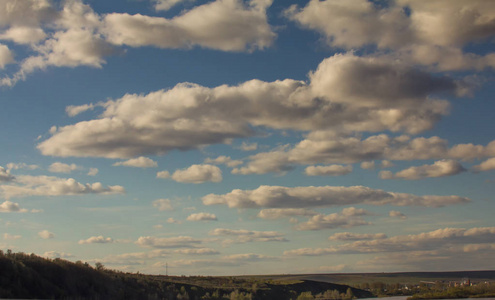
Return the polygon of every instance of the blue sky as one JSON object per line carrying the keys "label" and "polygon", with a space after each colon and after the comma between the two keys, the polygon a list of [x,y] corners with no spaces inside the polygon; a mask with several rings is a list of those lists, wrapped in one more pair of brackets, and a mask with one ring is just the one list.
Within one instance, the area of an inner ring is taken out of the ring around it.
{"label": "blue sky", "polygon": [[493,125],[495,6],[488,0],[389,1],[167,0],[83,1],[7,0],[0,3],[0,139],[0,248],[102,264],[114,269],[164,275],[166,263],[170,274],[202,275],[491,269],[495,248],[494,199],[495,141]]}

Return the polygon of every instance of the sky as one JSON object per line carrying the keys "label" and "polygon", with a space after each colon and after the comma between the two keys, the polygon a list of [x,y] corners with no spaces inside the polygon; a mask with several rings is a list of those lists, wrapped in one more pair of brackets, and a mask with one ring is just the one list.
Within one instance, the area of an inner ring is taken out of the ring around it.
{"label": "sky", "polygon": [[472,270],[495,269],[495,198],[495,137],[494,133],[495,91],[495,7],[492,0],[437,0],[433,1],[301,0],[1,0],[0,9],[0,248],[74,261],[99,262],[112,269],[153,274],[188,275],[219,275]]}

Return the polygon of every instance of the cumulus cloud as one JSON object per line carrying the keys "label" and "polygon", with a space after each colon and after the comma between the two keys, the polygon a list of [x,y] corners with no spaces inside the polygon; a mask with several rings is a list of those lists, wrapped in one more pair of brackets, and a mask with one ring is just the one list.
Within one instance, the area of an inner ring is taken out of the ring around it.
{"label": "cumulus cloud", "polygon": [[346,165],[348,166],[340,165],[330,165],[328,166],[310,166],[306,167],[305,172],[306,175],[311,176],[339,176],[348,174],[352,172],[352,165]]}
{"label": "cumulus cloud", "polygon": [[55,162],[50,165],[48,170],[51,172],[56,173],[70,173],[75,170],[81,169],[81,167],[80,167],[75,164],[67,164],[59,162]]}
{"label": "cumulus cloud", "polygon": [[113,166],[125,166],[129,167],[148,168],[156,167],[158,166],[157,162],[149,158],[140,156],[142,157],[131,159],[125,161],[114,163]]}
{"label": "cumulus cloud", "polygon": [[99,236],[94,236],[84,240],[81,240],[77,243],[80,244],[101,244],[114,243],[114,241],[113,239],[109,237],[105,238],[105,237],[101,235]]}
{"label": "cumulus cloud", "polygon": [[348,241],[370,240],[375,240],[384,239],[388,237],[383,233],[371,234],[359,234],[348,232],[342,232],[340,233],[336,233],[331,236],[328,238],[329,240]]}
{"label": "cumulus cloud", "polygon": [[93,110],[95,106],[94,104],[83,104],[85,105],[75,106],[71,105],[66,107],[66,112],[68,116],[73,117],[79,114],[89,110]]}
{"label": "cumulus cloud", "polygon": [[183,222],[178,220],[177,220],[171,217],[169,218],[168,218],[166,222],[170,224],[180,224]]}
{"label": "cumulus cloud", "polygon": [[387,238],[383,238],[372,240],[362,240],[344,244],[336,247],[322,248],[307,248],[285,251],[283,255],[294,255],[313,256],[324,255],[334,253],[350,254],[355,253],[372,253],[395,252],[430,251],[438,249],[447,249],[454,252],[464,252],[465,247],[469,245],[485,244],[491,244],[495,242],[495,227],[479,227],[470,229],[458,228],[446,228],[413,235],[401,235]]}
{"label": "cumulus cloud", "polygon": [[[92,156],[112,158],[127,158],[152,154],[160,155],[172,150],[190,150],[206,145],[230,142],[232,138],[248,137],[255,134],[253,127],[262,126],[275,129],[290,129],[308,131],[329,130],[335,137],[327,142],[336,145],[340,141],[334,132],[374,132],[386,130],[416,133],[429,129],[448,111],[449,103],[429,96],[441,92],[455,92],[458,84],[450,78],[433,76],[425,72],[409,68],[391,60],[356,56],[349,53],[335,55],[322,61],[315,72],[310,72],[310,83],[286,79],[282,81],[267,82],[251,80],[232,87],[224,85],[212,88],[186,83],[178,84],[174,88],[150,93],[146,95],[129,94],[119,99],[106,102],[104,112],[99,118],[61,127],[49,138],[36,146],[44,155],[61,156]],[[371,160],[375,158],[371,153],[355,148],[354,153],[362,155],[364,159]],[[323,143],[317,137],[319,132],[308,135],[310,141]],[[238,173],[256,173],[248,167],[239,169]],[[273,154],[272,161],[280,156],[280,151]],[[300,147],[310,146],[310,142],[301,142]],[[380,81],[374,80],[378,75],[384,78]],[[347,163],[347,161],[334,161],[330,163]],[[372,143],[371,139],[366,139],[367,143]]]}
{"label": "cumulus cloud", "polygon": [[408,217],[406,215],[399,211],[398,211],[393,210],[389,212],[389,216],[391,217],[405,219]]}
{"label": "cumulus cloud", "polygon": [[53,251],[47,251],[41,256],[46,257],[51,259],[60,258],[65,259],[74,257],[75,256],[70,253],[61,252]]}
{"label": "cumulus cloud", "polygon": [[161,48],[189,48],[196,45],[206,48],[228,51],[242,51],[248,49],[263,49],[271,45],[275,35],[267,22],[266,9],[271,5],[271,1],[260,1],[250,0],[247,4],[239,0],[217,0],[193,8],[171,19],[147,16],[138,14],[134,15],[115,13],[107,14],[104,18],[104,32],[109,41],[116,45],[127,45],[135,47],[144,46],[153,46]]}
{"label": "cumulus cloud", "polygon": [[207,195],[202,198],[203,204],[208,205],[222,204],[234,208],[254,208],[258,207],[275,208],[303,208],[358,204],[384,205],[407,206],[415,206],[438,207],[449,205],[467,203],[471,201],[469,198],[456,196],[439,196],[429,195],[419,196],[411,194],[390,192],[382,190],[361,186],[352,186],[348,187],[338,186],[316,186],[296,187],[268,186],[261,186],[254,190],[244,190],[236,189],[229,193],[223,195],[211,194]]}
{"label": "cumulus cloud", "polygon": [[3,69],[7,64],[15,62],[14,61],[14,55],[6,45],[0,44],[0,69]]}
{"label": "cumulus cloud", "polygon": [[252,151],[257,150],[258,146],[258,144],[256,143],[250,143],[242,142],[241,146],[238,148],[241,149],[243,151]]}
{"label": "cumulus cloud", "polygon": [[90,168],[87,174],[89,176],[95,176],[97,175],[99,171],[98,168]]}
{"label": "cumulus cloud", "polygon": [[173,207],[170,200],[168,199],[158,199],[152,202],[153,207],[157,208],[160,211],[168,211],[173,210]]}
{"label": "cumulus cloud", "polygon": [[[114,13],[99,15],[88,5],[79,0],[64,1],[59,7],[52,6],[51,1],[46,0],[26,1],[5,0],[0,5],[0,27],[5,28],[4,32],[0,33],[0,38],[29,46],[34,54],[21,60],[18,71],[9,77],[1,78],[0,85],[12,86],[36,70],[43,70],[50,66],[61,67],[87,66],[101,68],[106,62],[106,57],[120,51],[119,46],[126,45],[134,47],[149,46],[164,48],[177,48],[188,49],[195,46],[226,51],[250,51],[271,46],[276,36],[267,21],[266,9],[271,5],[271,1],[218,0],[197,6],[172,18],[155,17],[138,14]],[[5,45],[0,45],[0,68],[13,61],[13,55]],[[159,0],[155,6],[158,10],[169,8],[182,0]],[[67,113],[72,116],[93,107],[88,106],[68,107]]]}
{"label": "cumulus cloud", "polygon": [[216,221],[218,220],[216,216],[215,215],[210,213],[206,213],[202,212],[203,213],[195,213],[188,216],[186,220],[189,221]]}
{"label": "cumulus cloud", "polygon": [[487,171],[494,170],[495,168],[495,156],[494,158],[490,158],[484,161],[480,164],[473,167],[473,170],[476,171]]}
{"label": "cumulus cloud", "polygon": [[373,161],[365,161],[361,163],[360,166],[363,169],[371,170],[375,168],[375,162]]}
{"label": "cumulus cloud", "polygon": [[161,248],[193,248],[202,243],[202,241],[188,236],[182,236],[166,238],[161,238],[149,236],[139,237],[135,243],[140,246],[144,247]]}
{"label": "cumulus cloud", "polygon": [[[306,28],[318,31],[326,37],[329,44],[337,48],[352,49],[369,45],[376,45],[378,49],[391,49],[396,50],[398,56],[416,63],[434,66],[442,70],[453,70],[475,68],[481,69],[485,66],[495,66],[492,52],[483,57],[470,53],[463,53],[462,47],[468,43],[478,41],[483,41],[495,33],[495,29],[492,23],[494,11],[487,1],[477,0],[467,2],[462,0],[456,1],[443,0],[432,3],[420,1],[402,0],[389,3],[390,5],[380,6],[366,0],[345,1],[331,0],[324,1],[312,0],[302,9],[296,5],[291,6],[285,13],[289,18]],[[406,7],[411,12],[406,14]]]}
{"label": "cumulus cloud", "polygon": [[278,219],[286,217],[303,216],[313,216],[318,214],[314,211],[302,208],[273,208],[271,209],[263,209],[258,213],[258,217],[265,219]]}
{"label": "cumulus cloud", "polygon": [[16,170],[21,169],[34,170],[39,168],[39,166],[37,165],[31,164],[31,165],[24,163],[8,163],[6,166],[7,169],[10,170]]}
{"label": "cumulus cloud", "polygon": [[179,249],[174,251],[174,253],[189,255],[212,255],[219,254],[219,252],[217,250],[209,248],[199,248],[195,249]]}
{"label": "cumulus cloud", "polygon": [[303,223],[298,224],[296,227],[297,230],[320,230],[324,229],[345,228],[355,227],[356,226],[368,225],[372,224],[366,221],[362,217],[370,214],[365,209],[359,209],[352,207],[348,208],[344,208],[342,212],[338,213],[333,213],[328,215],[318,214],[310,217],[308,221]]}
{"label": "cumulus cloud", "polygon": [[235,167],[243,163],[242,160],[234,160],[227,156],[223,156],[222,154],[222,156],[218,156],[218,157],[214,159],[210,158],[206,158],[204,162],[206,164],[224,164],[228,166],[229,167]]}
{"label": "cumulus cloud", "polygon": [[460,164],[460,163],[454,160],[446,160],[435,161],[434,164],[408,168],[393,174],[389,171],[382,171],[379,176],[383,179],[397,179],[416,180],[424,178],[433,177],[440,177],[451,176],[456,175],[467,170]]}
{"label": "cumulus cloud", "polygon": [[260,242],[286,242],[288,241],[283,234],[275,231],[254,231],[242,229],[232,229],[218,228],[209,232],[209,235],[216,236],[224,236],[233,237],[233,240],[226,240],[227,244],[230,243],[237,243]]}
{"label": "cumulus cloud", "polygon": [[0,166],[0,182],[8,182],[14,180],[15,178],[14,176],[10,174],[10,170],[8,169],[6,169]]}
{"label": "cumulus cloud", "polygon": [[49,230],[44,230],[39,232],[38,231],[38,236],[43,239],[51,239],[55,237],[54,233],[47,231]]}
{"label": "cumulus cloud", "polygon": [[191,2],[195,0],[154,0],[155,6],[155,10],[160,11],[166,11],[175,6],[183,2]]}
{"label": "cumulus cloud", "polygon": [[5,240],[15,240],[20,239],[23,237],[20,235],[12,235],[8,233],[4,233],[4,235],[3,236]]}
{"label": "cumulus cloud", "polygon": [[120,194],[125,193],[125,189],[121,186],[116,185],[104,187],[100,182],[83,184],[76,181],[72,178],[67,179],[49,176],[31,176],[23,175],[21,176],[17,176],[15,182],[4,185],[0,185],[0,194],[7,199],[15,197],[40,196],[60,196],[73,195],[96,194]]}
{"label": "cumulus cloud", "polygon": [[169,172],[166,171],[158,172],[157,175],[158,178],[169,178],[169,177],[175,181],[185,183],[193,183],[198,184],[208,182],[222,182],[222,172],[217,166],[206,164],[200,165],[193,165],[185,169],[177,170],[170,176]]}
{"label": "cumulus cloud", "polygon": [[15,203],[7,200],[0,204],[0,212],[5,213],[16,212],[20,212],[22,213],[27,212],[27,209],[24,209],[20,207],[18,203]]}

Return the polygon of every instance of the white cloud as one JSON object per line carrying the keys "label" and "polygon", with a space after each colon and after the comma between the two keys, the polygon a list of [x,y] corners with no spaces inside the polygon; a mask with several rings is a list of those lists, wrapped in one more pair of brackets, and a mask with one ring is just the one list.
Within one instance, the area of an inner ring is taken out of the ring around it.
{"label": "white cloud", "polygon": [[87,174],[89,176],[95,176],[97,175],[99,171],[98,168],[90,168]]}
{"label": "white cloud", "polygon": [[168,218],[166,222],[170,224],[180,224],[183,222],[178,220],[177,220],[171,217],[169,218]]}
{"label": "white cloud", "polygon": [[0,69],[3,69],[6,65],[14,62],[14,55],[6,45],[0,44]]}
{"label": "white cloud", "polygon": [[252,151],[257,150],[258,146],[258,144],[256,143],[250,143],[242,142],[241,146],[238,148],[241,149],[243,151]]}
{"label": "white cloud", "polygon": [[199,248],[195,249],[179,249],[174,251],[175,253],[189,255],[212,255],[219,254],[219,252],[217,250],[209,248]]}
{"label": "white cloud", "polygon": [[[322,61],[316,71],[311,73],[309,83],[288,79],[281,81],[267,82],[251,80],[232,87],[224,85],[213,88],[208,88],[188,83],[177,84],[174,88],[150,93],[146,95],[129,94],[117,100],[105,102],[104,111],[99,118],[61,127],[49,138],[36,146],[44,155],[61,156],[94,156],[112,158],[127,158],[152,154],[161,155],[172,150],[190,150],[206,145],[230,142],[232,138],[248,137],[255,134],[253,127],[262,126],[275,129],[290,129],[306,131],[329,130],[335,136],[326,143],[338,144],[339,138],[334,132],[375,132],[384,130],[409,132],[415,134],[431,128],[443,115],[447,114],[449,105],[446,101],[431,98],[430,94],[441,92],[455,92],[458,83],[449,78],[436,76],[406,67],[388,59],[358,57],[352,54],[338,54]],[[363,159],[375,159],[373,153],[355,148],[351,153],[361,154]],[[315,132],[307,137],[315,143],[321,133]],[[237,173],[253,173],[257,171],[241,168]],[[272,161],[280,156],[279,151],[273,154]],[[374,78],[379,74],[384,78],[378,82]],[[309,142],[302,142],[298,147],[308,146]],[[292,155],[299,156],[297,150],[295,148]],[[348,163],[335,160],[329,163]],[[372,139],[368,138],[366,143],[372,143]]]}
{"label": "white cloud", "polygon": [[407,169],[402,170],[394,174],[389,171],[382,171],[379,176],[383,179],[397,179],[416,180],[424,178],[433,177],[440,177],[451,176],[456,175],[462,172],[466,171],[458,161],[452,160],[446,160],[435,161],[433,165],[426,165],[415,167],[411,167]]}
{"label": "white cloud", "polygon": [[227,156],[223,156],[222,154],[222,156],[218,156],[218,157],[214,159],[210,158],[206,158],[204,162],[206,164],[224,164],[230,167],[235,167],[243,163],[242,160],[234,160]]}
{"label": "white cloud", "polygon": [[144,46],[155,46],[161,48],[190,48],[197,45],[202,47],[226,51],[237,51],[261,49],[271,46],[275,34],[267,23],[266,8],[271,5],[271,1],[249,1],[246,6],[242,0],[217,0],[193,8],[171,19],[147,16],[138,14],[134,15],[115,13],[107,14],[104,18],[105,27],[103,30],[108,40],[115,45],[127,45],[135,47]]}
{"label": "white cloud", "polygon": [[28,211],[25,209],[20,208],[19,204],[7,200],[0,204],[0,212],[5,213],[15,212],[19,212],[23,213]]}
{"label": "white cloud", "polygon": [[161,238],[149,236],[139,237],[135,243],[140,246],[144,247],[163,248],[192,248],[202,243],[202,241],[188,236],[182,236],[166,238]]}
{"label": "white cloud", "polygon": [[278,219],[286,217],[301,216],[312,216],[317,215],[317,213],[313,211],[302,208],[273,208],[271,209],[263,209],[258,213],[258,217],[265,219]]}
{"label": "white cloud", "polygon": [[[434,66],[442,70],[453,70],[474,68],[481,69],[486,66],[495,66],[492,52],[485,56],[479,56],[472,53],[463,53],[462,47],[471,42],[482,41],[494,34],[495,30],[491,24],[492,17],[495,12],[488,2],[483,0],[464,1],[460,0],[453,1],[445,0],[431,2],[404,0],[392,2],[385,6],[379,6],[367,0],[356,0],[343,2],[336,0],[319,1],[311,0],[305,7],[300,8],[295,5],[286,10],[286,15],[304,27],[318,31],[326,37],[329,44],[335,47],[351,49],[368,45],[376,45],[380,50],[387,49],[395,49],[397,57],[420,64]],[[405,6],[411,13],[406,13]]]}
{"label": "white cloud", "polygon": [[[217,166],[205,164],[200,165],[193,165],[185,169],[177,170],[170,177],[175,181],[185,183],[193,183],[198,184],[208,182],[222,182],[222,172]],[[161,177],[167,175],[165,174],[159,175],[161,172],[156,176],[163,179],[168,177]]]}
{"label": "white cloud", "polygon": [[348,241],[370,240],[375,240],[384,239],[388,237],[383,233],[371,234],[359,234],[347,232],[343,232],[339,233],[336,233],[329,237],[329,240]]}
{"label": "white cloud", "polygon": [[81,167],[80,167],[75,164],[67,164],[59,162],[55,162],[50,165],[48,170],[51,172],[56,173],[70,173],[75,170],[81,169]]}
{"label": "white cloud", "polygon": [[104,187],[100,182],[83,184],[78,182],[71,178],[67,179],[49,176],[31,176],[23,175],[21,176],[17,176],[15,182],[4,185],[0,185],[0,194],[7,199],[15,197],[40,196],[59,196],[72,195],[95,194],[120,194],[125,193],[125,189],[121,186],[116,185]]}
{"label": "white cloud", "polygon": [[74,105],[68,106],[66,108],[66,112],[68,116],[73,117],[84,112],[88,110],[93,110],[95,106],[94,104],[83,104],[85,105],[73,106]]}
{"label": "white cloud", "polygon": [[155,6],[155,10],[160,11],[166,11],[179,4],[183,2],[192,2],[196,0],[154,0]]}
{"label": "white cloud", "polygon": [[363,169],[371,170],[375,168],[375,162],[373,161],[365,161],[361,163],[360,166]]}
{"label": "white cloud", "polygon": [[4,236],[3,236],[5,240],[15,240],[20,239],[23,237],[20,235],[12,235],[8,233],[4,233]]}
{"label": "white cloud", "polygon": [[157,172],[156,177],[159,178],[166,179],[170,178],[170,173],[167,171],[159,171],[161,172]]}
{"label": "white cloud", "polygon": [[494,170],[495,168],[495,156],[494,158],[490,158],[484,161],[480,164],[473,167],[473,170],[476,171],[487,171]]}
{"label": "white cloud", "polygon": [[71,258],[75,256],[70,253],[61,252],[53,251],[47,251],[41,256],[46,257],[51,259],[60,258],[64,258],[62,259]]}
{"label": "white cloud", "polygon": [[346,165],[348,166],[340,165],[329,165],[327,166],[310,166],[306,167],[305,172],[306,175],[311,176],[339,176],[348,174],[352,172],[352,165]]}
{"label": "white cloud", "polygon": [[39,168],[39,166],[37,165],[31,164],[33,165],[29,165],[25,163],[8,163],[6,166],[8,170],[14,170],[23,169],[34,170]]}
{"label": "white cloud", "polygon": [[0,166],[0,182],[8,182],[14,180],[15,178],[14,176],[10,174],[10,170],[8,169],[6,169]]}
{"label": "white cloud", "polygon": [[285,242],[289,241],[284,237],[284,234],[274,231],[254,231],[242,229],[232,229],[218,228],[209,232],[209,235],[216,236],[226,236],[234,238],[232,239],[224,240],[224,244],[237,243],[260,242]]}
{"label": "white cloud", "polygon": [[203,213],[195,213],[188,216],[186,220],[189,221],[216,221],[218,220],[216,216],[215,215],[210,213],[206,213],[202,212]]}
{"label": "white cloud", "polygon": [[399,211],[398,211],[393,210],[389,212],[389,216],[391,217],[405,219],[408,217],[406,215]]}
{"label": "white cloud", "polygon": [[136,158],[121,162],[114,163],[113,166],[124,166],[131,167],[146,168],[150,168],[157,167],[158,166],[157,162],[149,158],[141,156],[141,157]]}
{"label": "white cloud", "polygon": [[295,255],[314,256],[336,253],[348,254],[357,253],[410,252],[417,251],[434,251],[440,249],[444,249],[448,252],[455,252],[464,253],[466,247],[470,245],[487,244],[491,244],[495,242],[495,227],[480,227],[471,229],[457,228],[448,228],[412,235],[401,235],[383,239],[383,238],[372,240],[362,240],[340,245],[336,247],[322,248],[307,248],[285,251],[283,255]]}
{"label": "white cloud", "polygon": [[168,199],[158,199],[152,202],[153,207],[157,208],[160,211],[168,211],[173,210],[173,208],[170,200]]}
{"label": "white cloud", "polygon": [[54,233],[47,231],[49,230],[44,230],[39,232],[38,231],[38,236],[43,239],[51,239],[55,237]]}
{"label": "white cloud", "polygon": [[45,39],[47,35],[41,28],[24,26],[15,26],[8,29],[4,33],[0,34],[0,39],[9,40],[19,44],[34,44],[39,42]]}
{"label": "white cloud", "polygon": [[297,230],[320,230],[324,229],[345,228],[356,227],[354,226],[370,225],[371,223],[365,221],[362,217],[370,214],[365,209],[357,209],[353,207],[349,208],[345,208],[342,212],[338,213],[333,213],[328,215],[318,214],[310,217],[308,221],[303,223],[299,223],[296,227]]}
{"label": "white cloud", "polygon": [[113,239],[109,237],[105,238],[105,237],[101,235],[99,236],[94,236],[84,240],[81,240],[77,243],[80,244],[101,244],[114,243],[114,241]]}
{"label": "white cloud", "polygon": [[323,207],[341,205],[361,204],[407,206],[415,206],[438,207],[449,205],[467,203],[471,201],[469,198],[456,196],[439,196],[429,195],[419,196],[411,194],[390,192],[382,190],[361,186],[352,186],[348,187],[338,186],[316,186],[296,187],[268,186],[261,186],[254,190],[244,190],[236,189],[229,193],[222,195],[211,194],[207,195],[202,198],[203,204],[208,205],[223,204],[233,208],[254,208],[258,207],[277,208],[298,208]]}

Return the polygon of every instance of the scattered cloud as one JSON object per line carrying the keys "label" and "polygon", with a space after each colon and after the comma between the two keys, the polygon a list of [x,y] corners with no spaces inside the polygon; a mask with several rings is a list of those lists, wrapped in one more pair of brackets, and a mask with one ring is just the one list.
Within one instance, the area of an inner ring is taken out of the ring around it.
{"label": "scattered cloud", "polygon": [[201,212],[202,213],[195,213],[188,216],[186,220],[189,221],[216,221],[218,220],[216,216],[214,214]]}
{"label": "scattered cloud", "polygon": [[169,217],[171,218],[168,218],[166,222],[170,224],[182,224],[182,221],[174,219],[175,218]]}
{"label": "scattered cloud", "polygon": [[12,175],[11,175],[9,170],[4,168],[0,166],[0,182],[6,182],[14,180],[16,178]]}
{"label": "scattered cloud", "polygon": [[360,166],[362,169],[373,170],[375,167],[375,162],[373,161],[365,161],[361,163]]}
{"label": "scattered cloud", "polygon": [[68,106],[66,108],[66,112],[68,116],[73,117],[78,115],[89,110],[93,110],[95,106],[94,104],[83,104],[85,105],[73,106],[74,105]]}
{"label": "scattered cloud", "polygon": [[34,164],[28,165],[30,164],[22,163],[8,163],[6,166],[7,169],[10,170],[16,170],[21,169],[34,170],[39,168],[39,166]]}
{"label": "scattered cloud", "polygon": [[284,234],[274,231],[254,231],[242,229],[232,229],[218,228],[209,232],[209,235],[216,236],[226,236],[233,237],[233,239],[226,240],[224,244],[235,243],[262,242],[285,242],[289,241],[284,237]]}
{"label": "scattered cloud", "polygon": [[398,211],[393,210],[389,212],[389,216],[391,217],[405,219],[408,217],[406,215],[399,211]]}
{"label": "scattered cloud", "polygon": [[59,162],[55,162],[50,165],[48,170],[51,172],[56,173],[71,173],[71,172],[76,170],[81,169],[81,167],[76,165],[77,164],[67,164]]}
{"label": "scattered cloud", "polygon": [[236,189],[229,193],[222,195],[211,194],[207,195],[202,198],[203,204],[208,205],[223,204],[233,208],[254,208],[258,207],[275,208],[297,208],[324,207],[342,205],[361,204],[407,206],[415,206],[438,207],[449,205],[467,203],[471,201],[469,198],[457,196],[440,196],[428,195],[420,196],[403,193],[388,192],[363,186],[352,186],[348,187],[336,186],[323,186],[317,187],[313,186],[301,187],[261,186],[254,190],[244,190]]}
{"label": "scattered cloud", "polygon": [[99,171],[98,168],[90,168],[87,174],[89,176],[95,176],[97,175]]}
{"label": "scattered cloud", "polygon": [[250,143],[242,142],[241,146],[238,148],[241,149],[243,151],[253,151],[257,150],[258,146],[258,144],[256,143]]}
{"label": "scattered cloud", "polygon": [[202,243],[202,241],[188,236],[182,236],[165,238],[161,238],[149,236],[139,237],[135,243],[140,246],[144,247],[161,248],[193,248]]}
{"label": "scattered cloud", "polygon": [[305,170],[305,174],[309,176],[339,176],[348,174],[352,172],[352,165],[346,165],[348,166],[340,165],[331,165],[327,166],[308,166]]}
{"label": "scattered cloud", "polygon": [[[400,235],[392,237],[372,240],[362,240],[341,245],[336,247],[322,248],[307,248],[285,251],[283,255],[293,255],[314,256],[325,255],[335,253],[345,254],[360,253],[408,252],[419,251],[434,251],[438,249],[445,249],[450,252],[455,252],[464,253],[466,249],[472,249],[476,250],[476,245],[480,244],[484,245],[488,245],[495,242],[495,227],[479,227],[470,229],[458,228],[446,228],[413,235]],[[471,244],[474,247],[470,248]]]}
{"label": "scattered cloud", "polygon": [[380,171],[380,178],[385,179],[397,179],[416,180],[431,177],[438,177],[453,176],[466,171],[458,161],[452,160],[442,160],[434,162],[432,165],[426,165],[415,167],[411,167],[398,172],[394,174],[389,171]]}
{"label": "scattered cloud", "polygon": [[387,238],[387,237],[384,233],[370,234],[359,234],[348,232],[343,232],[339,233],[336,233],[329,237],[329,240],[346,241],[350,241],[369,240],[378,240]]}
{"label": "scattered cloud", "polygon": [[476,171],[486,171],[495,170],[495,157],[491,158],[490,158],[484,161],[480,164],[473,167],[473,170]]}
{"label": "scattered cloud", "polygon": [[191,255],[215,255],[221,253],[217,251],[217,250],[209,248],[198,248],[194,249],[179,249],[174,251],[174,253],[180,254]]}
{"label": "scattered cloud", "polygon": [[93,236],[87,239],[78,241],[78,244],[101,244],[114,243],[114,241],[113,239],[109,237],[105,238],[105,237],[101,235],[99,236]]}
{"label": "scattered cloud", "polygon": [[177,170],[171,175],[166,171],[158,172],[157,175],[158,178],[169,178],[169,177],[175,181],[183,183],[193,183],[198,184],[208,182],[221,182],[223,178],[222,177],[222,171],[217,166],[206,164],[201,165],[197,164],[181,170]]}
{"label": "scattered cloud", "polygon": [[196,0],[154,0],[155,6],[155,10],[160,11],[166,11],[179,4],[183,2],[192,2]]}
{"label": "scattered cloud", "polygon": [[24,213],[22,212],[27,212],[27,209],[24,209],[20,208],[19,204],[7,200],[0,204],[0,212],[5,213],[15,212],[19,212]]}
{"label": "scattered cloud", "polygon": [[363,209],[359,209],[352,207],[345,208],[339,213],[333,213],[328,215],[318,214],[310,217],[308,221],[303,223],[299,223],[296,227],[297,230],[320,230],[324,229],[345,228],[355,227],[356,226],[368,225],[372,224],[363,219],[362,216],[370,215],[370,213]]}
{"label": "scattered cloud", "polygon": [[49,230],[44,230],[39,232],[38,231],[38,236],[43,239],[53,239],[55,237],[54,233],[47,231]]}
{"label": "scattered cloud", "polygon": [[15,240],[20,239],[23,237],[20,235],[12,235],[8,233],[4,233],[3,238],[6,240]]}
{"label": "scattered cloud", "polygon": [[5,185],[0,185],[0,194],[7,199],[15,197],[40,196],[62,196],[73,195],[96,194],[120,194],[125,193],[125,189],[121,186],[116,185],[104,187],[100,182],[83,184],[76,181],[72,178],[67,179],[49,176],[33,176],[21,175],[16,177],[16,180],[12,183]]}
{"label": "scattered cloud", "polygon": [[70,253],[61,252],[53,251],[49,251],[47,252],[46,252],[41,256],[46,257],[51,259],[60,258],[65,259],[69,258],[73,258],[75,256]]}
{"label": "scattered cloud", "polygon": [[158,166],[157,162],[149,158],[141,156],[141,157],[136,158],[127,160],[128,161],[117,162],[112,165],[115,166],[125,166],[130,167],[145,168],[149,168],[158,167]]}
{"label": "scattered cloud", "polygon": [[152,202],[153,207],[157,208],[160,211],[168,211],[173,210],[173,207],[170,200],[168,199],[158,199]]}
{"label": "scattered cloud", "polygon": [[241,160],[234,160],[227,156],[220,156],[214,159],[210,158],[206,158],[204,162],[206,164],[224,164],[228,166],[229,167],[235,167],[243,163],[243,161]]}
{"label": "scattered cloud", "polygon": [[258,213],[258,217],[265,219],[278,219],[287,217],[300,216],[313,216],[319,214],[314,211],[302,208],[275,208],[271,209],[263,209]]}

